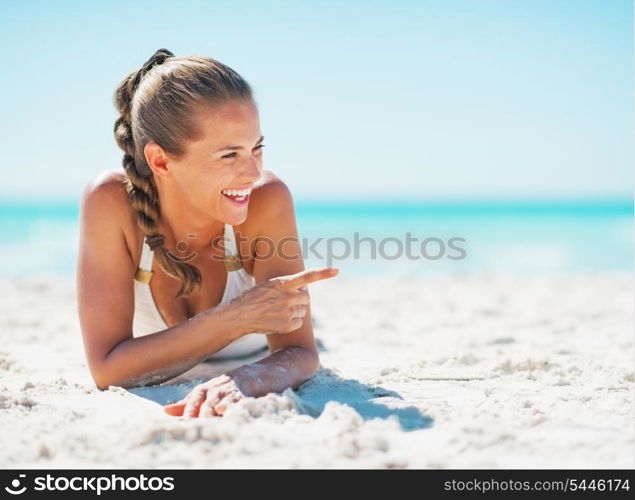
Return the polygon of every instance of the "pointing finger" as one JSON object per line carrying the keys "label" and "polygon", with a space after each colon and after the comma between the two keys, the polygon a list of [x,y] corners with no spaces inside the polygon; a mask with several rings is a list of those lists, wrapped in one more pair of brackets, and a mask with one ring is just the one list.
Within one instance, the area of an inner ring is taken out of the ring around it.
{"label": "pointing finger", "polygon": [[286,289],[295,290],[303,288],[307,285],[314,282],[334,277],[339,274],[339,269],[335,268],[323,268],[319,269],[315,269],[305,270],[290,276],[285,276],[283,279]]}

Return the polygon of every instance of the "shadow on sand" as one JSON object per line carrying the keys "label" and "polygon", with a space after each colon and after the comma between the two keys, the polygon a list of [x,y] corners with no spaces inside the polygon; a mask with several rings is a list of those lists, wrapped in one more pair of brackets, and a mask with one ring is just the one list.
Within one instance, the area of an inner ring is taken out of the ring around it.
{"label": "shadow on sand", "polygon": [[300,386],[295,392],[304,407],[304,412],[316,418],[319,417],[328,402],[333,401],[352,407],[365,421],[376,418],[388,419],[390,417],[396,418],[404,431],[410,431],[432,427],[433,419],[423,413],[417,408],[404,402],[403,398],[397,392],[378,386],[369,385],[354,379],[346,379],[341,377],[331,369],[322,368],[315,376]]}
{"label": "shadow on sand", "polygon": [[[328,403],[334,401],[351,407],[365,420],[379,418],[383,419],[396,418],[404,431],[411,431],[431,427],[433,422],[432,418],[424,414],[414,406],[406,404],[403,399],[397,392],[377,386],[362,383],[357,380],[343,378],[331,369],[321,368],[318,373],[295,390],[296,402],[299,411],[315,418],[319,417]],[[129,392],[137,396],[151,400],[161,405],[165,405],[183,399],[198,384],[241,365],[253,363],[268,355],[267,350],[250,356],[228,360],[209,360],[201,363],[182,375],[160,385],[131,388]]]}

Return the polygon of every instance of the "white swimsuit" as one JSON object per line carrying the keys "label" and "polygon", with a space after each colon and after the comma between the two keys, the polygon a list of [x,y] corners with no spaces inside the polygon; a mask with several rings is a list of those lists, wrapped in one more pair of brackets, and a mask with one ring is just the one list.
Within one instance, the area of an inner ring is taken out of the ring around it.
{"label": "white swimsuit", "polygon": [[[135,276],[134,287],[135,307],[133,323],[133,336],[138,337],[157,332],[168,328],[155,303],[149,284],[152,274],[153,252],[144,239],[140,263]],[[224,303],[243,294],[247,290],[255,285],[255,279],[246,272],[237,256],[236,244],[233,226],[225,223],[224,234],[225,262],[228,273],[226,287],[220,303]],[[264,350],[268,345],[265,334],[259,333],[251,333],[242,336],[207,358],[212,360],[246,356]]]}

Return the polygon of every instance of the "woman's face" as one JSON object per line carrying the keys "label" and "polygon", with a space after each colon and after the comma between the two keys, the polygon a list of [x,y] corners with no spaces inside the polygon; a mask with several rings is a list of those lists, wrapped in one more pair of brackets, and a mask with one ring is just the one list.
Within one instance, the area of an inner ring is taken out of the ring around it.
{"label": "woman's face", "polygon": [[188,206],[225,223],[235,225],[243,223],[247,217],[250,191],[262,175],[262,139],[257,108],[251,100],[230,102],[219,106],[202,108],[196,119],[203,138],[187,143],[185,156],[178,160],[170,160],[170,184],[178,190]]}

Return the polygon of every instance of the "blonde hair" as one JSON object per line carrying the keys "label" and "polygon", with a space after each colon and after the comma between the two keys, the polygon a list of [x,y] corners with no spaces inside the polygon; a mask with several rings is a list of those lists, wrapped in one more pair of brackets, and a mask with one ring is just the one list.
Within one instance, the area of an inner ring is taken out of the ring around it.
{"label": "blonde hair", "polygon": [[114,94],[114,103],[121,116],[115,122],[114,133],[117,144],[124,152],[122,163],[125,171],[124,182],[128,198],[136,214],[136,219],[162,270],[169,276],[179,281],[181,286],[175,298],[190,293],[201,281],[201,273],[194,265],[171,258],[164,246],[165,238],[158,231],[160,202],[153,174],[145,159],[144,148],[148,142],[155,142],[165,151],[177,158],[184,154],[186,142],[201,138],[194,119],[197,109],[204,105],[216,105],[235,100],[253,99],[253,93],[249,84],[231,68],[209,57],[197,56],[175,57],[168,49],[159,49],[143,64],[142,68],[129,74],[119,85]]}

